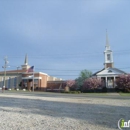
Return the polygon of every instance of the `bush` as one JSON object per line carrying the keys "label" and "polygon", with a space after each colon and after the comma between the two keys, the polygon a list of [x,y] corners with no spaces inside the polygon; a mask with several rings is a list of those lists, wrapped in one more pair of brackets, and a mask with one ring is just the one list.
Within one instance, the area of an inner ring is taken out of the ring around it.
{"label": "bush", "polygon": [[116,89],[117,91],[126,92],[130,92],[130,74],[128,75],[120,75],[118,79],[116,79],[116,83],[117,85]]}
{"label": "bush", "polygon": [[103,87],[102,90],[102,92],[107,92],[107,88],[105,87]]}
{"label": "bush", "polygon": [[86,79],[84,82],[82,89],[83,92],[96,92],[97,90],[102,88],[102,80],[99,78],[88,78],[90,79]]}

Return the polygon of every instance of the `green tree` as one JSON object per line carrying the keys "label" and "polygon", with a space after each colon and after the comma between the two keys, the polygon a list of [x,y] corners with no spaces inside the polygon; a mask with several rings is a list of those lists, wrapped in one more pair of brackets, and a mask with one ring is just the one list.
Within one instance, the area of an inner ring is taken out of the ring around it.
{"label": "green tree", "polygon": [[76,84],[78,87],[79,90],[83,85],[85,80],[91,77],[92,76],[92,72],[91,71],[84,69],[86,70],[82,70],[80,73],[78,78],[76,80],[75,78]]}

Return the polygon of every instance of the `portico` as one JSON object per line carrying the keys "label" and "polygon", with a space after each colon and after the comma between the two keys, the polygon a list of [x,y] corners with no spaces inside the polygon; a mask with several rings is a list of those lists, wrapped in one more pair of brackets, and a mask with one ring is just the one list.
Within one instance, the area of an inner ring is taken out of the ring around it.
{"label": "portico", "polygon": [[96,77],[101,78],[103,82],[103,86],[107,88],[115,88],[116,87],[116,83],[115,82],[119,75],[123,74],[127,74],[125,72],[116,68],[108,68],[104,69],[96,73],[95,74]]}
{"label": "portico", "polygon": [[33,78],[33,76],[29,76],[27,77],[22,77],[22,85],[23,89],[24,87],[29,90],[32,90],[33,86],[33,81],[34,79],[34,89],[38,89],[38,87],[41,87],[41,81],[42,77],[35,77]]}

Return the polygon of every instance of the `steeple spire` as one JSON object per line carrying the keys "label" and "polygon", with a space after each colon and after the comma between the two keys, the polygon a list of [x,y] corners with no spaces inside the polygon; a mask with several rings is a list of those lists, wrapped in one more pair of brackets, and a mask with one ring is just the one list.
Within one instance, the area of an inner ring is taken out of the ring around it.
{"label": "steeple spire", "polygon": [[21,65],[23,70],[27,70],[30,66],[28,64],[28,58],[27,53],[25,56],[24,65]]}
{"label": "steeple spire", "polygon": [[25,60],[24,64],[27,65],[28,65],[28,58],[26,53]]}
{"label": "steeple spire", "polygon": [[108,37],[107,28],[106,30],[106,50],[110,50],[110,47]]}

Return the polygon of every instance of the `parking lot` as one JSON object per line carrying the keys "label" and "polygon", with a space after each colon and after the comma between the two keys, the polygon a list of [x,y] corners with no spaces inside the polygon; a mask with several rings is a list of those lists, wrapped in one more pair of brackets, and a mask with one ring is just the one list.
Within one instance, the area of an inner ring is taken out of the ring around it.
{"label": "parking lot", "polygon": [[125,118],[123,119],[129,120],[130,118],[130,96],[121,96],[118,94],[68,94],[52,93],[24,92],[6,92],[4,93],[0,93],[0,129],[3,130],[11,130],[9,129],[16,130],[62,130],[60,129],[67,130],[95,130],[93,129],[100,130],[117,130],[118,128],[117,123],[120,118]]}

